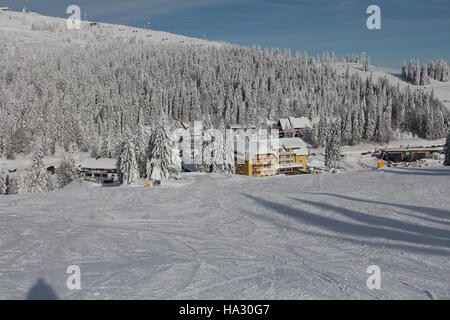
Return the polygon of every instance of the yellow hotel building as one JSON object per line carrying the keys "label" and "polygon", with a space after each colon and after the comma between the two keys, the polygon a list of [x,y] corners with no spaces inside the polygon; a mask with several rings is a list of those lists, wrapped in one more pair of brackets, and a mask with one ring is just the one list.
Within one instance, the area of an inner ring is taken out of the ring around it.
{"label": "yellow hotel building", "polygon": [[268,145],[267,140],[258,141],[245,139],[237,140],[235,144],[235,173],[250,176],[261,177],[272,176],[278,174],[297,174],[301,172],[306,172],[307,165],[306,160],[308,152],[305,142],[299,138],[281,138],[276,145]]}

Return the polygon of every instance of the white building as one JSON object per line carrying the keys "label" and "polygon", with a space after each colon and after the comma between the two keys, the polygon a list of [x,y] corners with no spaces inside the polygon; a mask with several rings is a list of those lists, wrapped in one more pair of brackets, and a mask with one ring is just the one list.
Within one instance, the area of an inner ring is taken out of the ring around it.
{"label": "white building", "polygon": [[95,182],[99,182],[103,181],[103,179],[107,178],[115,180],[117,177],[118,170],[117,169],[117,159],[101,158],[96,159],[90,158],[82,161],[79,167],[79,172],[80,176],[87,180]]}

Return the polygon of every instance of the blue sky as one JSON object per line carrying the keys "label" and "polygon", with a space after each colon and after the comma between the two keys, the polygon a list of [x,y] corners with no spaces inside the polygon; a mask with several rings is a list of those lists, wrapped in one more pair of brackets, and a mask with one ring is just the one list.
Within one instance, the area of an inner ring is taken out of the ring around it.
{"label": "blue sky", "polygon": [[[400,68],[403,59],[418,58],[423,62],[433,59],[442,58],[450,61],[450,0],[388,0],[384,1],[364,0],[152,0],[0,0],[0,4],[16,9],[26,6],[29,10],[53,16],[66,17],[65,8],[71,4],[78,4],[82,11],[82,18],[86,13],[89,20],[94,20],[138,26],[142,26],[149,20],[152,28],[192,36],[224,41],[246,45],[260,45],[264,47],[290,48],[294,50],[305,51],[312,55],[326,51],[334,51],[339,58],[353,52],[358,54],[365,50],[370,55],[373,64]],[[366,28],[366,8],[373,3],[381,7],[381,30],[370,30]]]}

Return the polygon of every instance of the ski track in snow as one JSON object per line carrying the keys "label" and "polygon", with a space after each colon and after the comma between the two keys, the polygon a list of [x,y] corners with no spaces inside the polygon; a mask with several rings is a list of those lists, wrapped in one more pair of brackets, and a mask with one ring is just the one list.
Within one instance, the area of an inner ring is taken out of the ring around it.
{"label": "ski track in snow", "polygon": [[[450,299],[450,193],[448,187],[450,171],[447,167],[410,169],[394,169],[333,175],[278,176],[262,179],[241,176],[186,174],[184,180],[176,185],[159,188],[126,187],[110,188],[72,186],[63,190],[40,194],[30,194],[0,197],[0,298],[24,298],[39,277],[45,279],[61,299],[349,299]],[[80,265],[82,290],[66,289],[66,270],[69,265]],[[373,263],[381,268],[382,290],[368,290],[366,268]]]}

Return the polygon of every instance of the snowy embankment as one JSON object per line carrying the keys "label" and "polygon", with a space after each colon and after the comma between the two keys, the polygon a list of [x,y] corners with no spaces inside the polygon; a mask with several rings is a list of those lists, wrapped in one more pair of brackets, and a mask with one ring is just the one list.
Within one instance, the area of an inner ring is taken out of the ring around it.
{"label": "snowy embankment", "polygon": [[[450,299],[450,214],[449,167],[415,169],[392,169],[336,175],[277,176],[263,179],[235,176],[188,174],[174,186],[159,188],[125,187],[107,188],[72,185],[63,190],[39,194],[3,196],[0,202],[0,298],[23,298],[39,278],[43,278],[61,299],[153,299],[225,298],[232,299],[309,299],[313,298],[364,299]],[[381,290],[368,290],[366,268],[371,265],[380,266],[382,285]],[[67,269],[72,264],[81,268],[81,290],[66,289]]]}

